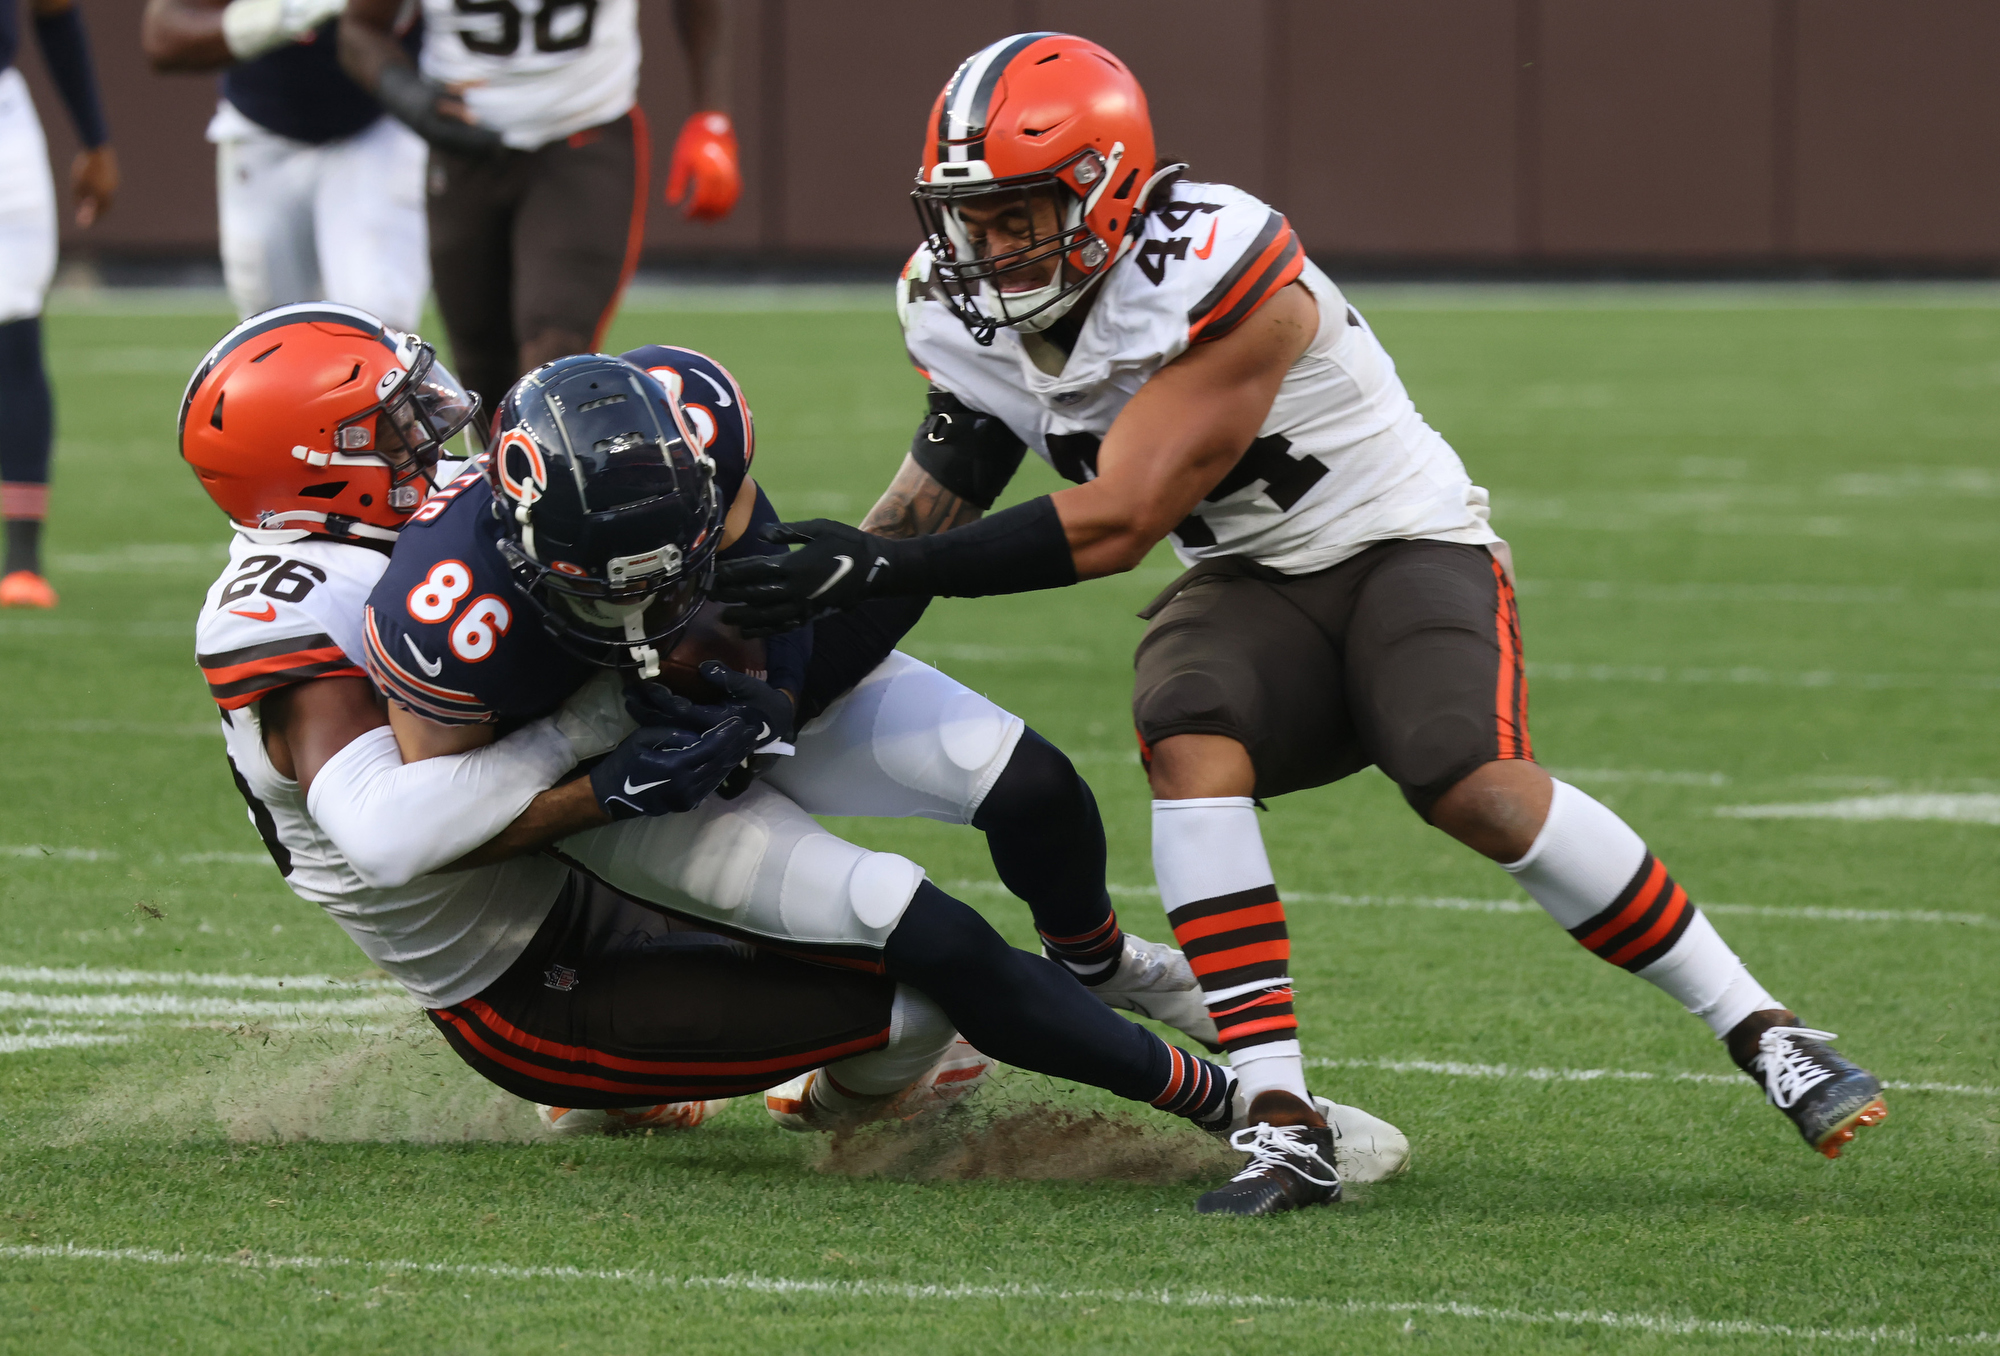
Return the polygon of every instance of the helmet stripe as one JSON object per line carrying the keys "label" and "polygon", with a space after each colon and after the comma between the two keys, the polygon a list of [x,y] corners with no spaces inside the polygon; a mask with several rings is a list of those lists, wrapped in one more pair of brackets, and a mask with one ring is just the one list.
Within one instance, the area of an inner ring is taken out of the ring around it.
{"label": "helmet stripe", "polygon": [[939,146],[939,160],[962,161],[984,159],[983,135],[987,124],[993,92],[1012,59],[1030,45],[1045,38],[1062,36],[1052,32],[1035,32],[1017,35],[991,44],[963,63],[948,87],[940,130],[944,143]]}

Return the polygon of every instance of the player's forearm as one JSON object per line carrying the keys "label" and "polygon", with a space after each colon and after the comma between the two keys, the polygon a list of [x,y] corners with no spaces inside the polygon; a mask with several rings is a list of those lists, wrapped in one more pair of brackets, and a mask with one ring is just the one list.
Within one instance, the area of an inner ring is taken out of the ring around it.
{"label": "player's forearm", "polygon": [[948,489],[908,455],[894,479],[860,525],[863,531],[884,537],[908,538],[946,531],[978,520],[985,511],[978,505]]}
{"label": "player's forearm", "polygon": [[227,44],[222,21],[223,6],[190,0],[149,0],[141,21],[141,48],[155,71],[166,72],[204,72],[226,67],[236,61]]}
{"label": "player's forearm", "polygon": [[348,0],[338,31],[338,53],[342,67],[363,89],[372,93],[377,90],[385,66],[409,67],[414,64],[395,36],[394,26],[400,0]]}
{"label": "player's forearm", "polygon": [[680,38],[688,72],[692,107],[698,110],[719,110],[723,109],[717,66],[720,44],[722,17],[718,0],[675,0],[673,8],[676,28]]}
{"label": "player's forearm", "polygon": [[535,852],[568,836],[613,822],[597,802],[588,777],[579,778],[540,793],[511,824],[491,840],[440,869],[449,871],[464,870]]}

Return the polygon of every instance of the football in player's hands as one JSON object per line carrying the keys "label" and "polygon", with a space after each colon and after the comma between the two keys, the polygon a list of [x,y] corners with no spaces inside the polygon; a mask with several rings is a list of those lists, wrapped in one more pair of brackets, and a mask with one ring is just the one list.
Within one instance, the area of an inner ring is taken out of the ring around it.
{"label": "football in player's hands", "polygon": [[768,674],[768,652],[764,640],[748,638],[736,627],[722,620],[723,603],[709,600],[698,609],[668,656],[662,661],[659,682],[695,702],[710,703],[726,699],[724,692],[700,673],[704,662],[719,661],[730,669],[761,679]]}
{"label": "football in player's hands", "polygon": [[588,775],[595,800],[612,820],[686,812],[695,808],[744,762],[759,743],[760,723],[733,712],[717,723],[701,731],[664,725],[644,726],[626,738]]}

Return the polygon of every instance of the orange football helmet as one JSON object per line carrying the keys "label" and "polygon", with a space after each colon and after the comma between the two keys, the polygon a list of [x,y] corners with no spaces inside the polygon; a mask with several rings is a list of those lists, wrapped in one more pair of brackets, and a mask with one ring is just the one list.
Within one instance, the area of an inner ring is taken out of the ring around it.
{"label": "orange football helmet", "polygon": [[473,419],[478,402],[437,359],[433,348],[416,336],[393,330],[362,310],[328,301],[281,306],[243,320],[217,343],[197,367],[185,392],[179,416],[179,448],[210,496],[236,524],[249,528],[293,530],[339,538],[390,541],[428,494],[443,444]]}
{"label": "orange football helmet", "polygon": [[[981,344],[989,344],[1000,325],[1038,331],[1054,323],[1135,243],[1134,221],[1155,182],[1185,165],[1159,167],[1145,94],[1130,70],[1104,47],[1072,35],[1037,31],[996,41],[964,61],[939,95],[930,114],[920,177],[912,194],[946,303]],[[1055,232],[1003,253],[983,257],[983,245],[972,240],[955,209],[972,198],[999,204],[996,195],[1018,193],[1032,223],[1032,197],[1053,192],[1060,222]],[[1001,281],[1008,274],[1043,266],[1053,255],[1061,261],[1044,284],[1007,291]]]}

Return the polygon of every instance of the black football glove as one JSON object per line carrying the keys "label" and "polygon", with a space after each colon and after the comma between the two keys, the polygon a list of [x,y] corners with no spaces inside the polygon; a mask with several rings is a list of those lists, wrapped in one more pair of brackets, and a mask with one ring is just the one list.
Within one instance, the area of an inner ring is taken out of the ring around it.
{"label": "black football glove", "polygon": [[910,541],[878,537],[837,521],[821,519],[768,526],[761,535],[769,542],[798,544],[798,549],[782,555],[751,556],[719,561],[711,596],[731,605],[720,619],[739,628],[747,639],[778,634],[855,606],[872,596],[925,590],[896,587],[915,561]]}
{"label": "black football glove", "polygon": [[471,124],[447,116],[437,108],[439,99],[451,93],[445,85],[424,76],[413,67],[389,63],[380,70],[375,97],[385,110],[406,124],[434,148],[475,158],[493,158],[506,148],[499,134],[489,127]]}
{"label": "black football glove", "polygon": [[759,724],[732,711],[726,718],[702,731],[671,725],[645,726],[629,735],[589,773],[593,793],[600,807],[614,820],[687,812],[697,806],[743,763],[758,744]]}
{"label": "black football glove", "polygon": [[776,763],[781,754],[756,752],[770,742],[790,740],[796,718],[792,701],[786,694],[751,676],[731,669],[714,659],[700,665],[700,674],[727,695],[726,703],[700,705],[656,683],[641,683],[627,691],[626,709],[642,726],[663,725],[699,729],[730,719],[741,719],[757,730],[750,754],[724,778],[717,791],[725,799],[736,799],[759,776]]}

